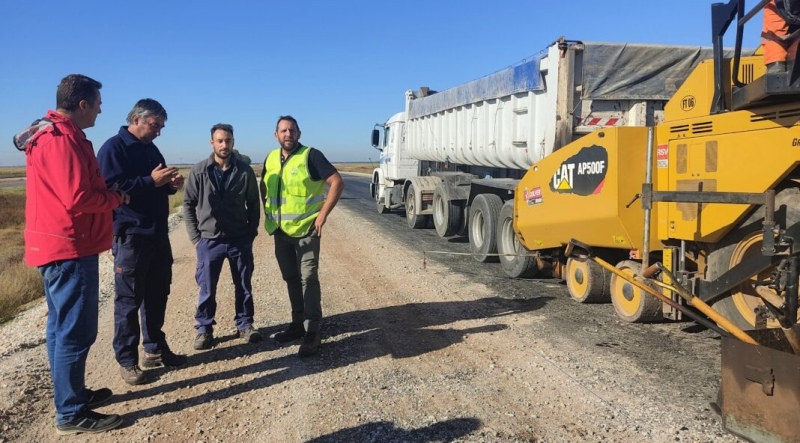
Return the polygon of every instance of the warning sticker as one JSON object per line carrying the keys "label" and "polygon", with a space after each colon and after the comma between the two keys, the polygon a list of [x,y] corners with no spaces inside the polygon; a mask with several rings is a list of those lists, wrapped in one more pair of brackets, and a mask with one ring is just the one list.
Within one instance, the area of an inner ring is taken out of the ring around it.
{"label": "warning sticker", "polygon": [[662,145],[657,145],[657,168],[667,168],[668,166],[669,149],[667,144]]}
{"label": "warning sticker", "polygon": [[523,193],[524,199],[529,207],[531,206],[539,204],[543,202],[542,195],[542,191],[540,187],[536,187],[530,190],[526,187]]}

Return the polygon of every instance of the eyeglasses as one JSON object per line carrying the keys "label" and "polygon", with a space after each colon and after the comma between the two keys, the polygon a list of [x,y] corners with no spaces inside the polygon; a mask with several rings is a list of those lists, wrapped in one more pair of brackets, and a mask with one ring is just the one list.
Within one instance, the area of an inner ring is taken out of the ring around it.
{"label": "eyeglasses", "polygon": [[165,126],[165,125],[155,122],[147,122],[148,126],[152,129],[158,131],[162,130]]}

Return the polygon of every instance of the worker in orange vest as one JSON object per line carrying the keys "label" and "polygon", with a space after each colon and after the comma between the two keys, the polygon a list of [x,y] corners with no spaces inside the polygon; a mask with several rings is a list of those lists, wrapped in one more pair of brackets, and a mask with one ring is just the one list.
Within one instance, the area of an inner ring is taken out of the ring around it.
{"label": "worker in orange vest", "polygon": [[791,42],[786,40],[791,33],[798,27],[789,23],[785,17],[787,7],[793,8],[794,6],[785,4],[786,0],[779,0],[780,6],[775,0],[771,0],[764,8],[763,16],[762,41],[764,56],[764,62],[767,67],[767,73],[778,73],[786,71],[786,65],[788,54],[796,54],[798,40]]}

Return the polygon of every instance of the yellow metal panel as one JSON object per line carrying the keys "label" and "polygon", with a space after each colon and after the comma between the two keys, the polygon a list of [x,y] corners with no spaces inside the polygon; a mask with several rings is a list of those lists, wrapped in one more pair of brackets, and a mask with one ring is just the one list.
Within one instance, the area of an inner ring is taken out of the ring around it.
{"label": "yellow metal panel", "polygon": [[676,93],[664,107],[665,119],[678,119],[701,118],[708,116],[714,94],[713,65],[712,61],[708,60],[700,63],[683,83]]}
{"label": "yellow metal panel", "polygon": [[[737,111],[686,121],[664,123],[657,130],[657,146],[666,148],[668,161],[656,170],[656,190],[672,191],[679,190],[701,190],[705,191],[761,193],[774,187],[800,164],[800,133],[798,129],[800,118],[800,104],[761,108],[756,111]],[[719,241],[750,209],[750,205],[716,204],[658,203],[661,218],[657,221],[659,239],[679,239],[710,242]]]}
{"label": "yellow metal panel", "polygon": [[532,250],[560,247],[572,238],[576,238],[592,246],[626,249],[640,249],[643,237],[643,211],[638,201],[629,208],[624,207],[641,191],[644,180],[647,143],[647,127],[622,127],[596,131],[562,148],[533,166],[518,184],[515,196],[515,228],[523,245]]}

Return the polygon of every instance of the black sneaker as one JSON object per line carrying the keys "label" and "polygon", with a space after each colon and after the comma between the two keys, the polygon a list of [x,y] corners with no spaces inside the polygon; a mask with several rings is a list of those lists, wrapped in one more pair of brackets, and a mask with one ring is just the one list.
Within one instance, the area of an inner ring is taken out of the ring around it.
{"label": "black sneaker", "polygon": [[115,428],[122,424],[122,418],[118,415],[114,414],[108,415],[98,413],[87,409],[71,421],[66,423],[57,425],[57,434],[61,435],[65,435],[83,433],[97,433],[107,431]]}
{"label": "black sneaker", "polygon": [[199,333],[196,337],[193,346],[195,350],[210,350],[213,346],[213,333]]}
{"label": "black sneaker", "polygon": [[260,333],[255,329],[251,326],[237,331],[237,337],[241,337],[245,341],[249,343],[254,343],[261,342],[263,339]]}
{"label": "black sneaker", "polygon": [[106,403],[110,400],[113,395],[113,393],[110,389],[106,388],[101,388],[97,390],[94,390],[86,388],[87,398],[87,408],[92,409],[99,407]]}
{"label": "black sneaker", "polygon": [[307,332],[304,336],[301,344],[298,351],[298,355],[301,357],[306,357],[314,355],[319,351],[319,347],[321,343],[321,338],[319,332]]}
{"label": "black sneaker", "polygon": [[187,361],[187,356],[176,354],[169,350],[165,350],[157,354],[144,353],[144,358],[142,362],[142,367],[146,368],[179,367],[185,365]]}
{"label": "black sneaker", "polygon": [[305,335],[305,330],[302,324],[290,323],[288,327],[284,330],[270,335],[270,338],[274,340],[279,343],[286,343],[291,342],[297,340],[301,338]]}

